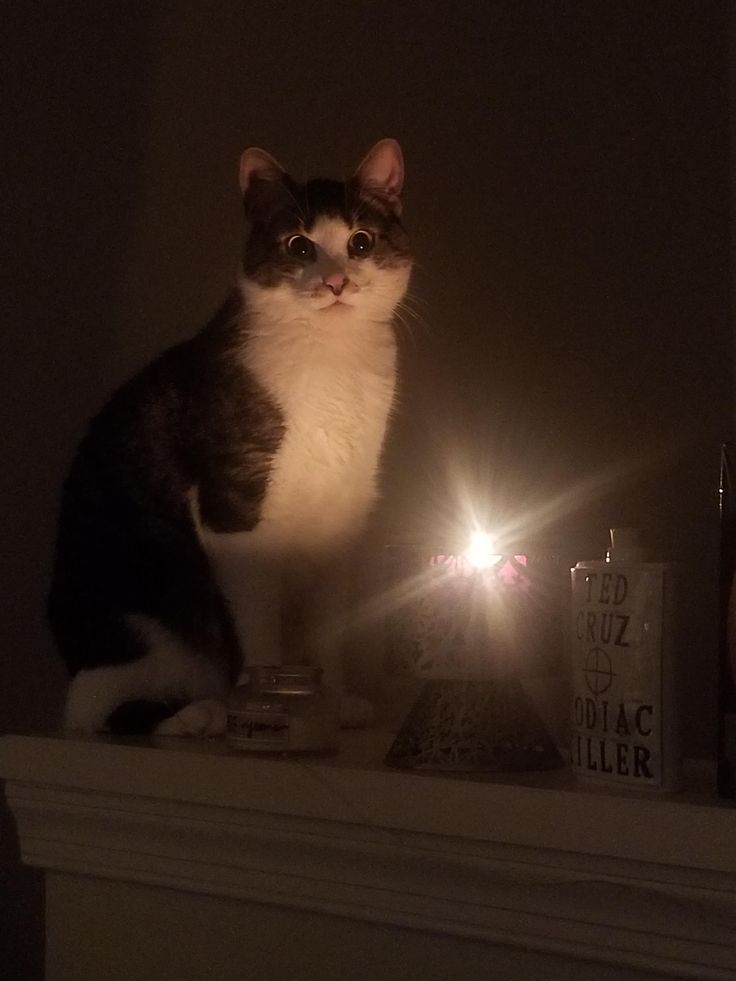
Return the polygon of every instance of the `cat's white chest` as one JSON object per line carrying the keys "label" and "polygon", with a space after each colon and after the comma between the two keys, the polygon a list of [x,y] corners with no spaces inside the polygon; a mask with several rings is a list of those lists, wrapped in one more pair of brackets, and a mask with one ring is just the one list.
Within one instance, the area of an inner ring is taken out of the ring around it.
{"label": "cat's white chest", "polygon": [[361,325],[347,323],[344,330],[314,332],[298,324],[275,345],[254,345],[250,353],[250,365],[283,412],[286,432],[273,463],[256,538],[317,548],[339,543],[358,531],[375,497],[378,464],[395,385],[395,344],[390,326],[381,324]]}

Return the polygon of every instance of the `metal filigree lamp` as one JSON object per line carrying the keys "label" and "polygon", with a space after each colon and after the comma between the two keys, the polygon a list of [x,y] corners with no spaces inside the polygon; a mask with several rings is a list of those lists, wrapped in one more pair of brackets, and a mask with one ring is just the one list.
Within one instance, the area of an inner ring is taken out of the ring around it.
{"label": "metal filigree lamp", "polygon": [[413,674],[424,683],[385,760],[392,767],[456,771],[517,771],[555,768],[563,763],[540,708],[561,677],[565,577],[559,555],[551,550],[511,550],[504,554],[496,553],[487,537],[479,536],[466,552],[441,552],[418,548],[390,548],[391,579],[406,597],[387,618],[390,671]]}

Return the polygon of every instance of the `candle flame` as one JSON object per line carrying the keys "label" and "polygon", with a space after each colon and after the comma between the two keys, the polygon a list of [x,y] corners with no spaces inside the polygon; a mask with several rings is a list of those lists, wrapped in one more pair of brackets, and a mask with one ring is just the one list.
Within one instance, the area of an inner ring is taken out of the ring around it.
{"label": "candle flame", "polygon": [[492,566],[498,562],[502,556],[496,552],[496,546],[493,538],[490,534],[483,532],[477,531],[473,533],[470,544],[464,553],[466,560],[475,568],[480,570],[488,568]]}

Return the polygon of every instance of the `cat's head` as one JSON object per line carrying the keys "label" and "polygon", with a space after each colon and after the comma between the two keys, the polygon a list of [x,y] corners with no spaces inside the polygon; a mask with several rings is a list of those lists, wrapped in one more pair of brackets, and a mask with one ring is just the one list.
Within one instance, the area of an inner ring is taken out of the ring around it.
{"label": "cat's head", "polygon": [[400,220],[400,195],[404,173],[402,153],[396,140],[383,139],[370,150],[351,179],[344,182],[319,178],[303,184],[294,181],[270,155],[258,148],[247,148],[240,160],[240,182],[249,229],[243,257],[243,288],[251,308],[277,317],[317,319],[347,317],[381,321],[389,320],[408,285],[411,263],[408,238]]}

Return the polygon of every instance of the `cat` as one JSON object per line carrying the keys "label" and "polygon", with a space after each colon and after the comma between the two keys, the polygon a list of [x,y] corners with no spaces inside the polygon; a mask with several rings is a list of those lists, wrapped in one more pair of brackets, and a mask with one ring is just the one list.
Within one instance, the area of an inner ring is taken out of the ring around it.
{"label": "cat", "polygon": [[316,660],[324,670],[324,681],[342,692],[342,724],[366,724],[370,706],[344,691],[338,646],[330,629],[350,550],[376,498],[381,451],[395,395],[398,356],[392,319],[408,287],[412,263],[408,237],[400,218],[404,160],[396,140],[377,142],[348,181],[316,179],[298,183],[267,152],[251,146],[240,158],[239,178],[248,230],[237,284],[219,311],[199,333],[165,351],[117,391],[91,423],[76,452],[62,490],[53,573],[47,608],[51,630],[71,675],[64,711],[64,728],[81,732],[217,734],[226,728],[226,697],[233,684],[246,678],[249,665]]}

